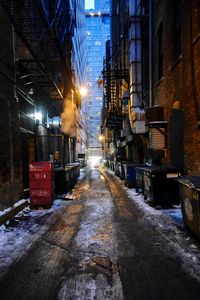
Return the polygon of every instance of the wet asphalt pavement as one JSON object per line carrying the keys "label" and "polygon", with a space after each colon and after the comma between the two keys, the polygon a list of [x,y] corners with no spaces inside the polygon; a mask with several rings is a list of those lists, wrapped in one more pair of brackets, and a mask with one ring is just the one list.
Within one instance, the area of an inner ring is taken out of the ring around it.
{"label": "wet asphalt pavement", "polygon": [[158,230],[154,224],[145,219],[145,215],[127,195],[115,177],[102,169],[90,169],[84,179],[75,191],[76,199],[71,201],[62,211],[58,220],[33,243],[26,253],[11,265],[9,269],[0,280],[0,299],[33,300],[60,299],[83,300],[95,299],[100,300],[108,299],[119,300],[123,299],[138,300],[142,299],[147,300],[200,299],[200,281],[191,271],[185,267],[182,257],[178,255],[167,238]]}

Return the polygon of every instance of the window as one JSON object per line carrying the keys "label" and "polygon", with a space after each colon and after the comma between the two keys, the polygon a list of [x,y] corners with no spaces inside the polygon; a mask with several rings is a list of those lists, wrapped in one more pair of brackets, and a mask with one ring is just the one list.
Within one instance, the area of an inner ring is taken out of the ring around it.
{"label": "window", "polygon": [[174,20],[173,25],[174,25],[172,29],[173,30],[174,40],[173,55],[174,60],[177,60],[179,57],[181,53],[181,1],[179,0],[174,0],[173,3],[173,16]]}
{"label": "window", "polygon": [[160,80],[163,76],[163,23],[161,23],[158,30],[158,80]]}

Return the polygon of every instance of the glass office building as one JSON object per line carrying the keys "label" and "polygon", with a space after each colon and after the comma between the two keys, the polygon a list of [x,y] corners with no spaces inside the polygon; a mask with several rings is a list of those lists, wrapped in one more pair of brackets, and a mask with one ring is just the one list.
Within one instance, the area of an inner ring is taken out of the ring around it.
{"label": "glass office building", "polygon": [[98,82],[102,75],[103,65],[103,59],[105,56],[105,46],[106,42],[110,37],[110,0],[94,0],[94,9],[87,10],[85,11],[86,19],[86,32],[85,30],[86,42],[87,54],[86,73],[88,93],[87,97],[88,125],[88,145],[89,151],[101,149],[101,144],[99,140],[99,136],[101,131],[101,112],[103,101],[103,86],[99,87]]}

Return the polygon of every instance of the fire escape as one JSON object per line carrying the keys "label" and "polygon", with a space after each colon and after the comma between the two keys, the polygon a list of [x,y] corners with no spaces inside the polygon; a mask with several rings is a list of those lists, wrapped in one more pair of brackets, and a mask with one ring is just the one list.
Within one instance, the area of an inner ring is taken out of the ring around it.
{"label": "fire escape", "polygon": [[62,0],[58,1],[44,0],[0,0],[0,3],[9,17],[14,27],[16,33],[15,42],[15,60],[17,73],[16,74],[16,80],[17,86],[22,86],[27,92],[31,88],[43,95],[43,98],[47,105],[51,104],[51,110],[58,114],[57,101],[52,101],[49,103],[50,99],[62,101],[65,95],[66,89],[66,84],[71,84],[70,51],[70,37],[72,36],[75,17],[73,13],[70,11],[68,1]]}
{"label": "fire escape", "polygon": [[128,53],[124,52],[117,52],[116,58],[114,64],[111,63],[110,57],[107,53],[106,59],[104,61],[103,77],[104,91],[104,95],[103,102],[104,100],[103,113],[103,127],[110,129],[122,129],[122,124],[123,118],[122,107],[121,88],[122,80],[128,80],[129,75],[126,66],[127,57]]}

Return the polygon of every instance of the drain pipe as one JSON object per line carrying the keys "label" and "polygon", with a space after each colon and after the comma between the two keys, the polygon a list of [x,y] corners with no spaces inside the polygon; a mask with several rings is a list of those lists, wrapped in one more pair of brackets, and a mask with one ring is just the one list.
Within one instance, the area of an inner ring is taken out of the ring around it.
{"label": "drain pipe", "polygon": [[152,107],[153,105],[153,74],[152,76],[153,70],[153,64],[152,49],[153,45],[152,34],[152,24],[153,20],[152,15],[152,0],[149,0],[149,107]]}

